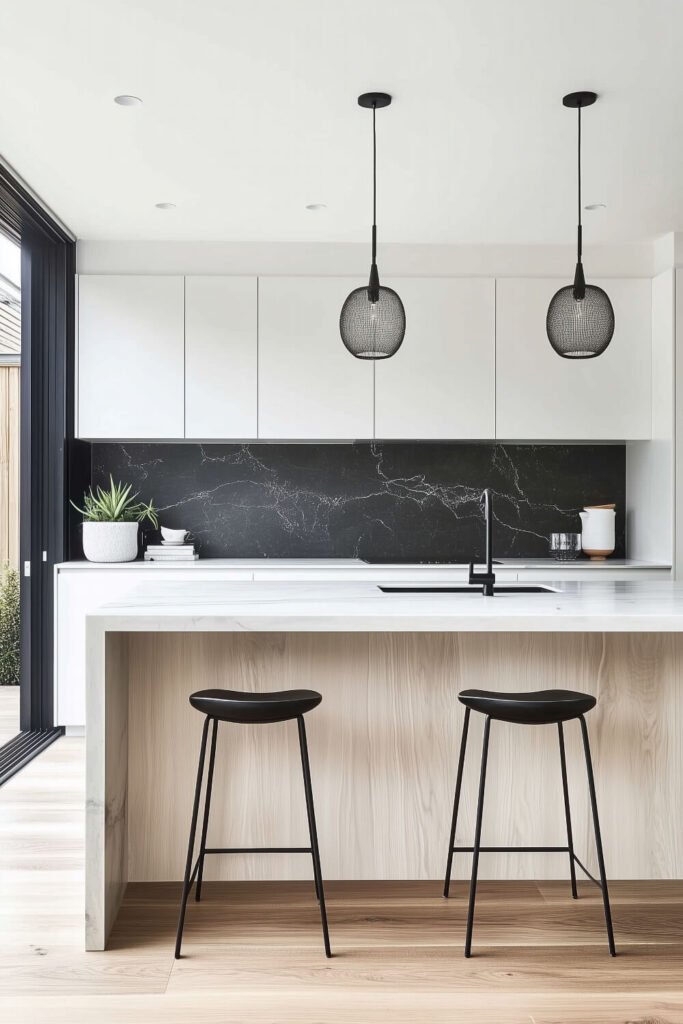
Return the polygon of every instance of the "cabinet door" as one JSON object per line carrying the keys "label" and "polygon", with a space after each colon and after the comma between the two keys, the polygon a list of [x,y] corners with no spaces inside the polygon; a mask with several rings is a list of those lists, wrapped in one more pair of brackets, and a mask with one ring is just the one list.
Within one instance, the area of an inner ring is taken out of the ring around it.
{"label": "cabinet door", "polygon": [[253,277],[226,277],[193,276],[185,278],[185,437],[202,439],[251,439],[257,437],[257,279]]}
{"label": "cabinet door", "polygon": [[259,439],[342,439],[373,438],[373,366],[371,362],[355,359],[344,346],[339,331],[339,316],[345,298],[362,280],[343,278],[259,278]]}
{"label": "cabinet door", "polygon": [[375,437],[380,438],[445,439],[451,438],[492,439],[495,435],[495,281],[491,279],[423,279],[413,278],[386,282],[402,297],[406,312],[406,334],[403,344],[394,357],[377,363],[375,373]]}
{"label": "cabinet door", "polygon": [[609,347],[600,357],[586,360],[565,359],[555,354],[547,338],[545,324],[548,305],[557,289],[568,282],[555,279],[504,279],[497,281],[496,302],[496,434],[498,438],[512,440],[619,440],[648,439],[651,435],[651,286],[650,280],[634,279],[589,280],[605,290],[611,299],[615,314],[615,332]]}
{"label": "cabinet door", "polygon": [[78,435],[83,438],[142,439],[182,438],[184,434],[184,364],[183,277],[86,275],[79,278],[78,399]]}

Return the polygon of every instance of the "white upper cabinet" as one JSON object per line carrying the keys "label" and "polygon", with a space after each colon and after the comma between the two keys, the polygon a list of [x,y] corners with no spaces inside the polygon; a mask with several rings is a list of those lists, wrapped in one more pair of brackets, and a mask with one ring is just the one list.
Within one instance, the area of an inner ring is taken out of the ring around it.
{"label": "white upper cabinet", "polygon": [[259,279],[259,367],[258,371],[259,419],[258,437],[264,439],[360,439],[373,437],[373,363],[353,358],[344,346],[339,331],[339,316],[345,298],[352,289],[362,284],[362,278],[310,278],[273,277]]}
{"label": "white upper cabinet", "polygon": [[497,281],[496,300],[496,437],[509,440],[635,440],[651,438],[651,281],[641,279],[592,280],[588,281],[603,288],[612,300],[615,316],[615,332],[610,345],[600,357],[584,360],[565,359],[555,354],[547,338],[545,324],[548,305],[557,289],[570,282],[556,279],[502,279]]}
{"label": "white upper cabinet", "polygon": [[248,439],[257,437],[257,281],[256,277],[190,276],[185,278],[185,437],[200,439]]}
{"label": "white upper cabinet", "polygon": [[495,283],[493,279],[429,279],[408,278],[385,282],[401,295],[406,311],[406,336],[396,356],[377,362],[375,373],[375,434],[376,438],[425,439],[490,439],[495,437]]}
{"label": "white upper cabinet", "polygon": [[561,359],[550,346],[544,329],[548,305],[556,290],[568,282],[559,279],[405,278],[383,281],[398,290],[406,309],[406,335],[401,349],[387,361],[356,360],[344,347],[339,332],[339,315],[346,296],[364,279],[343,277],[272,277],[83,275],[79,279],[78,394],[77,436],[90,439],[305,440],[420,439],[552,441],[645,440],[651,438],[651,282],[640,278],[594,281],[608,292],[614,306],[616,326],[612,343],[600,357],[587,360]]}
{"label": "white upper cabinet", "polygon": [[182,438],[184,434],[184,363],[183,278],[175,276],[114,276],[84,275],[79,277],[78,391],[78,436],[85,438],[147,439]]}

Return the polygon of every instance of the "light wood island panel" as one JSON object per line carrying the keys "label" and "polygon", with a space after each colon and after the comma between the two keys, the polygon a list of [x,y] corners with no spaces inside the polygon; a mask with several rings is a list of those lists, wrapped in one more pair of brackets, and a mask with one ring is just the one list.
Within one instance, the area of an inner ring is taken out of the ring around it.
{"label": "light wood island panel", "polygon": [[[251,690],[311,687],[323,693],[323,704],[306,717],[323,871],[327,879],[438,879],[443,875],[463,711],[456,693],[465,686],[512,690],[566,687],[596,693],[599,706],[588,715],[608,876],[615,879],[683,878],[683,765],[682,636],[674,634],[524,633],[137,633],[128,635],[128,880],[148,882],[182,878],[202,720],[186,700],[193,690],[216,687]],[[300,845],[306,840],[306,821],[295,723],[255,727],[220,725],[208,845]],[[522,727],[493,722],[482,841],[488,845],[565,843],[557,732],[554,727]],[[206,879],[305,879],[312,873],[308,856],[260,856],[207,857]],[[586,779],[577,723],[565,727],[576,853],[595,870]],[[552,879],[568,873],[565,855],[486,854],[479,865],[481,878]],[[457,843],[471,845],[483,719],[473,715]],[[455,856],[455,879],[469,876],[470,856]]]}

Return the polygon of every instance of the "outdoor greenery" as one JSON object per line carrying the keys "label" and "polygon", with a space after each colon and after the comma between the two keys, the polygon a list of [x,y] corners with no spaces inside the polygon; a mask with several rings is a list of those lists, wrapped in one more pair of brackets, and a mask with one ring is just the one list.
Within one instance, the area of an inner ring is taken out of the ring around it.
{"label": "outdoor greenery", "polygon": [[158,517],[152,501],[147,504],[135,501],[138,492],[131,494],[132,484],[114,483],[110,475],[110,487],[107,491],[98,485],[93,493],[92,486],[84,496],[84,509],[71,502],[72,506],[82,515],[85,522],[142,522],[148,519],[154,529],[158,528]]}
{"label": "outdoor greenery", "polygon": [[19,685],[20,648],[20,585],[18,571],[6,565],[0,575],[0,685]]}

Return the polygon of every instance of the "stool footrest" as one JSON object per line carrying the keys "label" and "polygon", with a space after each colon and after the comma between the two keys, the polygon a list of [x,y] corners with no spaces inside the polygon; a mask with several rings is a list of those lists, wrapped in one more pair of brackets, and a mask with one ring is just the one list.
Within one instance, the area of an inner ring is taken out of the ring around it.
{"label": "stool footrest", "polygon": [[311,847],[270,847],[248,848],[207,848],[203,851],[207,854],[234,854],[257,853],[303,853],[312,854]]}
{"label": "stool footrest", "polygon": [[[516,846],[512,847],[502,846],[480,846],[478,851],[486,853],[490,852],[494,853],[507,852],[534,853],[569,853],[574,861],[590,881],[602,890],[603,887],[600,881],[594,877],[577,856],[568,847],[552,846]],[[464,852],[473,853],[475,847],[469,846],[452,847],[452,853],[460,853]]]}
{"label": "stool footrest", "polygon": [[[569,847],[551,846],[516,846],[512,847],[504,846],[479,846],[479,852],[523,852],[527,853],[532,852],[556,852],[569,853]],[[474,852],[474,846],[460,846],[452,848],[454,852]]]}

